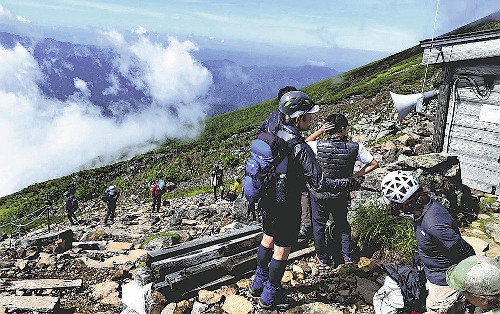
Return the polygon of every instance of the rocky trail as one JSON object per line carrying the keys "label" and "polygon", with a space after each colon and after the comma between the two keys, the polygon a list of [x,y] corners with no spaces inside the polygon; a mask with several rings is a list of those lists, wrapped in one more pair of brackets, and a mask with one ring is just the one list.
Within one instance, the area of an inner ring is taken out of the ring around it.
{"label": "rocky trail", "polygon": [[[47,233],[47,227],[27,233],[5,238],[0,242],[0,313],[39,312],[84,313],[136,313],[124,304],[122,298],[122,287],[136,279],[136,275],[146,264],[147,252],[202,238],[259,223],[246,219],[246,205],[239,198],[236,202],[216,201],[210,193],[168,200],[159,213],[150,214],[150,201],[141,201],[138,196],[131,195],[120,197],[114,225],[103,225],[105,212],[95,210],[102,207],[98,201],[92,200],[82,204],[78,217],[82,224],[71,227],[67,221],[51,226],[51,232]],[[366,178],[364,185],[376,190],[384,173],[397,169],[415,170],[419,177],[445,206],[453,205],[462,209],[468,207],[463,202],[463,189],[461,185],[458,159],[441,154],[429,154],[432,137],[432,120],[409,119],[403,124],[395,121],[381,122],[379,116],[364,115],[352,131],[352,139],[369,144],[370,150],[381,166]],[[382,285],[385,274],[381,267],[383,260],[377,252],[359,256],[359,262],[351,265],[341,265],[335,268],[321,268],[314,262],[312,249],[295,257],[289,264],[282,281],[296,304],[288,313],[373,313],[372,298],[375,291]],[[184,299],[172,299],[153,290],[150,308],[152,313],[266,313],[257,306],[258,299],[250,296],[246,290],[251,281],[251,271],[231,282],[199,290]],[[490,204],[490,212],[472,216],[474,221],[463,229],[463,234],[479,255],[500,256],[500,208],[498,200]],[[361,191],[356,193],[353,204],[368,198],[379,198],[376,192]],[[473,190],[472,198],[480,203],[482,199],[491,199],[496,197]]]}

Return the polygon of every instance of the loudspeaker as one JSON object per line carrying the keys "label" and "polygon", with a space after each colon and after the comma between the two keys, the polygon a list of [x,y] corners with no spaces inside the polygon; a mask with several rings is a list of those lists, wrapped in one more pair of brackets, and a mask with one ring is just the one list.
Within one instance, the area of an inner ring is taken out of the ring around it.
{"label": "loudspeaker", "polygon": [[437,96],[438,94],[438,90],[434,90],[426,92],[415,94],[405,95],[397,94],[390,91],[390,94],[395,106],[400,120],[403,120],[405,116],[409,114],[413,109],[416,109],[416,112],[421,113],[423,108],[423,103]]}

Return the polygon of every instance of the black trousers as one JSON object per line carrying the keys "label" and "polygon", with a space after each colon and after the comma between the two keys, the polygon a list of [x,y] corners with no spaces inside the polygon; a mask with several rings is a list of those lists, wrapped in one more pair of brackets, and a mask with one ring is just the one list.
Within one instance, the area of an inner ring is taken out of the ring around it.
{"label": "black trousers", "polygon": [[161,196],[159,195],[153,195],[152,212],[158,211],[157,212],[161,211],[160,210],[161,204]]}

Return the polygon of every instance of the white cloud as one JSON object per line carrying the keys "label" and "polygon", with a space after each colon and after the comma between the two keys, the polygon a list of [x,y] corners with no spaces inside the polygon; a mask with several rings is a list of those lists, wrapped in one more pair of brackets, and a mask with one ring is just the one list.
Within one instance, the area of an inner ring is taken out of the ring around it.
{"label": "white cloud", "polygon": [[74,84],[75,88],[79,90],[82,96],[88,99],[91,95],[91,92],[88,86],[87,82],[77,77],[75,78],[74,79]]}
{"label": "white cloud", "polygon": [[109,75],[107,81],[110,82],[111,85],[104,90],[103,90],[102,94],[105,95],[117,95],[121,88],[120,89],[120,84],[119,79],[117,75],[112,73],[112,74]]}
{"label": "white cloud", "polygon": [[135,33],[139,35],[143,35],[147,33],[147,31],[144,27],[140,26],[136,29],[132,30],[132,33]]}
{"label": "white cloud", "polygon": [[24,17],[20,16],[16,16],[14,13],[0,5],[0,22],[8,24],[30,24],[31,22],[30,20]]}
{"label": "white cloud", "polygon": [[314,66],[326,66],[326,62],[324,61],[308,60],[307,59],[307,64]]}
{"label": "white cloud", "polygon": [[[114,161],[117,155],[129,157],[154,148],[154,142],[170,138],[194,138],[201,131],[204,115],[202,99],[212,83],[211,74],[190,56],[190,52],[197,48],[190,42],[182,42],[172,39],[167,47],[144,40],[129,45],[117,32],[107,32],[115,40],[117,52],[122,53],[116,63],[117,69],[127,69],[135,72],[131,77],[142,82],[142,88],[152,96],[153,103],[141,111],[122,116],[119,122],[102,115],[101,108],[89,101],[91,83],[78,78],[72,80],[78,91],[65,101],[45,98],[38,86],[44,76],[32,54],[19,44],[12,49],[6,49],[0,46],[0,147],[4,153],[0,154],[0,196],[11,193],[30,184],[61,176],[81,169],[82,165],[98,166]],[[118,84],[110,75],[111,84],[117,88]]]}
{"label": "white cloud", "polygon": [[327,46],[334,45],[342,48],[389,52],[399,51],[403,47],[408,48],[419,43],[414,32],[400,28],[396,28],[389,26],[377,24],[371,24],[367,23],[362,25],[336,26],[331,26],[319,31],[320,35]]}

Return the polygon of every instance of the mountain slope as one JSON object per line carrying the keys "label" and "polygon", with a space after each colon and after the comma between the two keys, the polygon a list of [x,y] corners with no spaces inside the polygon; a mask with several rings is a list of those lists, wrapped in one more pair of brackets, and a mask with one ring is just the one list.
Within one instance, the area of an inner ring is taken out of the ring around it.
{"label": "mountain slope", "polygon": [[[157,150],[135,157],[130,160],[100,168],[80,172],[60,178],[30,186],[23,190],[0,199],[0,225],[15,217],[32,212],[41,206],[46,199],[56,204],[61,205],[63,192],[67,190],[74,191],[77,197],[83,201],[96,200],[108,184],[114,183],[127,196],[135,195],[143,198],[147,197],[150,185],[161,176],[180,184],[180,188],[175,195],[199,191],[208,191],[207,178],[214,162],[222,158],[229,173],[233,175],[241,173],[244,162],[248,155],[249,144],[255,133],[255,129],[277,106],[276,98],[207,119],[203,134],[199,139],[188,142],[169,141]],[[421,64],[422,50],[418,45],[391,56],[303,88],[323,109],[315,120],[317,124],[331,112],[344,112],[354,126],[362,114],[377,115],[381,121],[388,120],[395,114],[388,91],[403,93],[420,92],[425,69]],[[426,90],[437,87],[440,79],[440,68],[431,65],[428,72]],[[488,21],[488,25],[495,27],[495,22]]]}

